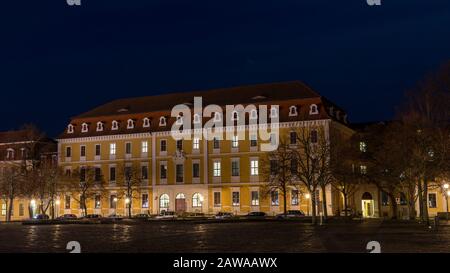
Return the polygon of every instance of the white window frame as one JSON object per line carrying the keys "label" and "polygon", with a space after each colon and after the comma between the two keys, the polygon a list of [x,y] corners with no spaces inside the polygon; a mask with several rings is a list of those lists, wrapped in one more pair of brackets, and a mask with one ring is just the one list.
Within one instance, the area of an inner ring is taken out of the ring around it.
{"label": "white window frame", "polygon": [[74,125],[70,124],[67,126],[67,133],[70,134],[74,133]]}
{"label": "white window frame", "polygon": [[201,123],[200,116],[199,114],[194,114],[193,123],[196,124],[200,124]]}
{"label": "white window frame", "polygon": [[88,132],[89,130],[88,124],[86,123],[82,123],[82,128],[81,132],[84,133]]}
{"label": "white window frame", "polygon": [[258,118],[258,111],[256,109],[252,109],[250,112],[250,116],[249,119],[252,120],[257,120]]}
{"label": "white window frame", "polygon": [[213,177],[219,177],[220,179],[221,175],[221,160],[217,160],[217,159],[213,161]]}
{"label": "white window frame", "polygon": [[294,116],[298,116],[297,106],[293,105],[289,107],[289,115],[290,117]]}
{"label": "white window frame", "polygon": [[119,128],[119,122],[115,120],[114,121],[113,119],[112,124],[111,130],[118,130]]}
{"label": "white window frame", "polygon": [[221,122],[222,120],[222,113],[220,112],[214,112],[214,122]]}
{"label": "white window frame", "polygon": [[146,117],[143,119],[143,128],[147,128],[150,127],[150,119]]}
{"label": "white window frame", "polygon": [[319,112],[317,104],[311,104],[310,107],[309,115],[312,115],[319,114]]}
{"label": "white window frame", "polygon": [[134,129],[135,125],[135,121],[132,119],[128,119],[127,122],[127,129]]}
{"label": "white window frame", "polygon": [[103,131],[104,127],[104,123],[102,122],[97,122],[97,124],[96,131],[99,132]]}
{"label": "white window frame", "polygon": [[239,138],[237,134],[235,135],[233,135],[231,143],[231,147],[235,149],[239,148]]}
{"label": "white window frame", "polygon": [[167,124],[166,118],[165,116],[161,116],[159,120],[159,126],[162,127],[166,126]]}
{"label": "white window frame", "polygon": [[193,150],[197,150],[197,152],[200,148],[200,139],[198,137],[194,137],[193,140]]}
{"label": "white window frame", "polygon": [[259,176],[259,159],[257,158],[251,158],[250,161],[250,175],[254,177]]}
{"label": "white window frame", "polygon": [[278,110],[276,106],[271,106],[270,111],[270,118],[278,118],[279,112],[279,108]]}

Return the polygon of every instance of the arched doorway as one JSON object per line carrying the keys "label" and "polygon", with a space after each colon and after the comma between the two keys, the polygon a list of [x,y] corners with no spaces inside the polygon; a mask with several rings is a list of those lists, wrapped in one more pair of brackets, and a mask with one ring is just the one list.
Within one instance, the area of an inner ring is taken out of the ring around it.
{"label": "arched doorway", "polygon": [[160,207],[160,212],[167,211],[169,210],[169,201],[170,203],[169,195],[167,194],[163,194],[160,196],[159,209]]}
{"label": "arched doorway", "polygon": [[186,210],[186,199],[184,194],[182,193],[178,193],[176,197],[175,204],[175,210],[177,214],[181,214],[185,212]]}
{"label": "arched doorway", "polygon": [[202,211],[204,198],[203,197],[200,193],[195,193],[192,198],[192,206],[194,210],[199,211],[197,210]]}
{"label": "arched doorway", "polygon": [[369,192],[364,192],[361,199],[362,199],[362,211],[363,217],[367,218],[374,217],[374,202],[372,196]]}

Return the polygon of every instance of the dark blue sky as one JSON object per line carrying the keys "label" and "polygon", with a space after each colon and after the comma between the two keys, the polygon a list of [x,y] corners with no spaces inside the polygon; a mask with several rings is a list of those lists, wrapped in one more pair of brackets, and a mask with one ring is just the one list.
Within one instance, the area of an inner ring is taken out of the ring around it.
{"label": "dark blue sky", "polygon": [[1,3],[0,14],[0,89],[2,100],[0,130],[14,129],[27,122],[34,122],[53,137],[62,131],[71,117],[115,98],[150,95],[165,92],[184,91],[288,80],[301,80],[348,111],[351,121],[365,121],[391,118],[395,106],[401,101],[404,91],[410,88],[424,75],[450,59],[450,0],[383,0],[380,7],[369,7],[364,0],[241,0],[237,1],[207,0],[82,0],[82,7],[69,7],[64,0],[42,0],[38,1],[8,0]]}

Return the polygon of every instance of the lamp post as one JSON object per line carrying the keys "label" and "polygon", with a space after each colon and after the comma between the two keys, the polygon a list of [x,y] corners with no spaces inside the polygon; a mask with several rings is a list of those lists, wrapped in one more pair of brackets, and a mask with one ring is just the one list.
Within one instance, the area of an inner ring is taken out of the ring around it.
{"label": "lamp post", "polygon": [[113,198],[114,206],[114,215],[117,215],[117,204],[118,198],[116,197]]}
{"label": "lamp post", "polygon": [[307,202],[307,216],[309,216],[309,210],[310,204],[309,203],[310,195],[308,192],[306,195],[305,193],[305,197],[308,201]]}
{"label": "lamp post", "polygon": [[445,193],[446,205],[446,218],[447,222],[449,219],[448,213],[449,214],[448,198],[450,195],[449,184],[447,183],[446,182],[443,186],[443,187],[445,191],[444,195]]}
{"label": "lamp post", "polygon": [[56,217],[59,217],[59,211],[60,201],[58,198],[55,202],[56,206],[55,211],[56,209]]}
{"label": "lamp post", "polygon": [[31,214],[33,215],[29,215],[32,217],[30,218],[34,218],[36,204],[36,200],[34,199],[33,198],[30,202],[31,210]]}
{"label": "lamp post", "polygon": [[127,210],[128,216],[130,219],[131,217],[130,202],[131,201],[129,197],[126,197],[125,202]]}

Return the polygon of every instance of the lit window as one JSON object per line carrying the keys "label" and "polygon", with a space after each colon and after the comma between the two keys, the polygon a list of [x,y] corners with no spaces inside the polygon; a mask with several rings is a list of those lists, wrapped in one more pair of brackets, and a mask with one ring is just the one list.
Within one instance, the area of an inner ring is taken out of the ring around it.
{"label": "lit window", "polygon": [[238,148],[239,144],[239,142],[238,135],[234,135],[232,138],[232,148]]}
{"label": "lit window", "polygon": [[278,206],[279,204],[279,196],[278,191],[275,190],[271,192],[271,205],[274,206]]}
{"label": "lit window", "polygon": [[148,153],[148,142],[146,141],[142,141],[142,145],[141,150],[142,153]]}
{"label": "lit window", "polygon": [[290,106],[289,111],[289,116],[296,116],[298,115],[297,111],[297,107],[295,106]]}
{"label": "lit window", "polygon": [[116,209],[117,205],[117,200],[118,202],[117,195],[113,194],[111,195],[110,196],[110,208],[112,209]]}
{"label": "lit window", "polygon": [[169,195],[167,194],[163,194],[162,196],[161,194],[160,201],[160,209],[168,209],[169,207]]}
{"label": "lit window", "polygon": [[278,116],[278,108],[276,106],[272,106],[270,112],[270,118],[277,118]]}
{"label": "lit window", "polygon": [[367,146],[365,142],[360,142],[360,151],[362,152],[366,152],[367,150]]}
{"label": "lit window", "polygon": [[202,207],[203,200],[203,196],[201,194],[197,193],[196,192],[193,196],[192,201],[192,207]]}
{"label": "lit window", "polygon": [[233,159],[232,162],[232,176],[236,177],[240,176],[240,168],[239,163],[240,163],[238,159]]}
{"label": "lit window", "polygon": [[260,202],[259,201],[259,191],[252,191],[251,194],[251,205],[254,206],[259,206]]}
{"label": "lit window", "polygon": [[220,177],[221,175],[221,162],[219,161],[215,161],[213,164],[213,176],[216,177]]}
{"label": "lit window", "polygon": [[193,141],[193,149],[198,150],[200,145],[200,141],[199,138],[194,138]]}
{"label": "lit window", "polygon": [[292,190],[291,193],[291,205],[295,206],[299,205],[299,191],[297,190]]}
{"label": "lit window", "polygon": [[142,194],[142,200],[141,207],[144,208],[149,208],[149,195],[147,194]]}
{"label": "lit window", "polygon": [[232,192],[232,202],[233,206],[239,206],[240,204],[240,193],[238,192]]}
{"label": "lit window", "polygon": [[360,169],[361,174],[367,174],[367,166],[363,165],[362,166],[361,164]]}
{"label": "lit window", "polygon": [[116,155],[116,143],[110,143],[110,155]]}
{"label": "lit window", "polygon": [[258,160],[251,160],[250,165],[250,171],[252,176],[256,176],[259,175],[259,171],[258,167],[259,163]]}

